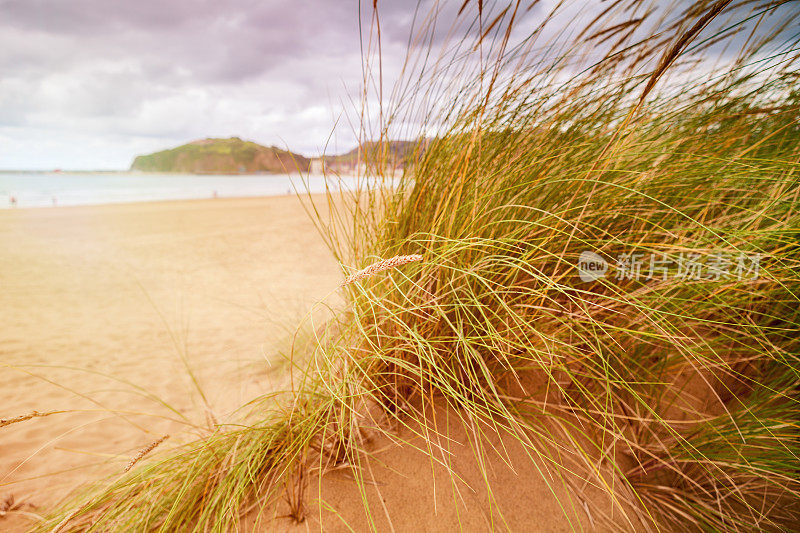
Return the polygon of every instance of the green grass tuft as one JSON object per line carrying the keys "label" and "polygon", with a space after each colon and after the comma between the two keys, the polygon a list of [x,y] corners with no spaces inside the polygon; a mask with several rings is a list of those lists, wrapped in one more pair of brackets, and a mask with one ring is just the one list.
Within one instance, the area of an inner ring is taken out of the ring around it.
{"label": "green grass tuft", "polygon": [[[364,117],[365,136],[423,138],[394,186],[377,149],[361,190],[310,209],[332,213],[319,225],[337,257],[354,270],[397,255],[421,254],[425,259],[344,286],[347,305],[308,353],[296,360],[294,390],[264,407],[247,426],[227,428],[144,465],[59,512],[42,530],[79,509],[66,526],[71,530],[231,530],[253,508],[269,517],[269,500],[286,499],[291,516],[300,521],[309,512],[302,496],[312,474],[348,463],[363,487],[358,468],[368,451],[364,429],[426,426],[428,408],[444,405],[456,412],[475,433],[499,432],[520,441],[532,460],[544,460],[578,498],[582,490],[567,479],[574,474],[611,496],[617,523],[645,530],[783,530],[800,522],[800,408],[800,133],[797,82],[798,40],[786,11],[778,4],[709,2],[648,12],[644,2],[617,2],[566,46],[564,36],[540,43],[562,19],[557,12],[530,33],[517,27],[525,6],[466,2],[461,21],[480,16],[481,32],[467,26],[460,41],[444,41],[439,57],[417,43],[434,42],[436,15],[424,18],[416,30],[403,78],[386,100],[377,126]],[[627,253],[674,263],[665,276],[626,276],[614,261]],[[588,249],[612,263],[605,278],[586,283],[577,276],[578,257]],[[744,47],[733,57],[714,48],[752,32]],[[707,265],[702,279],[674,265],[690,257]],[[760,271],[735,275],[740,257],[747,268],[756,256]],[[611,509],[594,509],[594,515],[610,526]]]}

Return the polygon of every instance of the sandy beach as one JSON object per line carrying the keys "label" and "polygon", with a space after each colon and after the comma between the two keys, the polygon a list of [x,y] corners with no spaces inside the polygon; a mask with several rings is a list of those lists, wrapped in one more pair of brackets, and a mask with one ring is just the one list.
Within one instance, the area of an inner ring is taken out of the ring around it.
{"label": "sandy beach", "polygon": [[[0,419],[34,412],[69,411],[0,428],[0,503],[11,497],[23,507],[0,520],[2,531],[24,531],[35,518],[75,489],[123,471],[131,457],[148,444],[170,433],[164,449],[205,432],[210,423],[236,421],[236,409],[259,395],[286,386],[287,370],[280,353],[286,352],[289,336],[311,306],[330,294],[342,280],[339,269],[296,197],[166,202],[84,207],[7,210],[0,212],[0,245],[2,249],[2,329],[0,333]],[[386,441],[372,447],[381,451],[370,468],[371,506],[382,529],[446,531],[460,525],[468,530],[486,530],[499,518],[514,529],[548,516],[545,530],[564,531],[587,517],[572,510],[567,521],[540,475],[529,467],[515,474],[496,456],[491,467],[495,490],[508,491],[502,517],[486,515],[481,476],[462,427],[458,423],[448,430],[463,482],[453,487],[448,475],[412,446],[393,447]],[[343,530],[368,528],[357,487],[346,472],[326,476],[317,496],[317,480],[308,486],[309,520],[298,526],[267,507],[261,516],[274,519],[242,522],[246,530]],[[318,495],[335,511],[319,516]]]}
{"label": "sandy beach", "polygon": [[[10,418],[32,412],[71,411],[4,427],[0,432],[0,503],[12,495],[26,513],[36,513],[59,500],[71,489],[123,467],[139,449],[164,435],[191,432],[192,423],[203,427],[211,416],[223,422],[241,404],[279,385],[286,374],[284,361],[275,355],[287,346],[288,336],[311,305],[333,291],[341,280],[339,269],[296,197],[141,203],[121,205],[8,210],[0,212],[0,418]],[[28,523],[20,512],[2,519],[0,530],[21,529]]]}
{"label": "sandy beach", "polygon": [[[55,414],[0,427],[0,505],[9,502],[15,511],[0,517],[0,531],[23,531],[77,488],[122,474],[128,462],[149,444],[171,434],[160,450],[209,434],[216,425],[240,422],[238,409],[260,395],[288,387],[286,353],[292,334],[314,304],[332,296],[343,279],[340,269],[297,197],[226,199],[0,211],[0,314],[0,420],[35,412]],[[436,435],[429,443],[397,427],[397,441],[380,437],[365,444],[363,495],[354,481],[353,468],[339,467],[319,478],[315,473],[304,489],[307,514],[302,524],[291,521],[283,498],[248,513],[240,523],[244,531],[364,531],[374,525],[379,531],[529,531],[605,530],[599,519],[636,531],[639,524],[626,521],[606,492],[582,479],[580,467],[563,484],[543,460],[533,460],[514,438],[490,432],[477,441],[457,412],[437,402],[433,427],[417,431]]]}
{"label": "sandy beach", "polygon": [[800,90],[800,10],[795,2],[720,1],[398,2],[170,2],[50,2],[0,1],[0,426],[0,533],[215,533],[687,532],[800,531]]}

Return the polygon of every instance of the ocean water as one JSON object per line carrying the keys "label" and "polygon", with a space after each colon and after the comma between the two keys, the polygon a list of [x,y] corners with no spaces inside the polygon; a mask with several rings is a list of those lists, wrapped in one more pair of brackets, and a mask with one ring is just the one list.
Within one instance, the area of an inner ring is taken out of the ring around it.
{"label": "ocean water", "polygon": [[[14,208],[91,205],[148,201],[191,199],[272,196],[294,194],[295,190],[317,192],[325,192],[326,178],[320,175],[305,176],[281,174],[235,175],[215,175],[119,173],[20,173],[2,172],[0,176],[0,209]],[[327,179],[327,186],[335,190],[354,188],[358,179],[354,177]]]}

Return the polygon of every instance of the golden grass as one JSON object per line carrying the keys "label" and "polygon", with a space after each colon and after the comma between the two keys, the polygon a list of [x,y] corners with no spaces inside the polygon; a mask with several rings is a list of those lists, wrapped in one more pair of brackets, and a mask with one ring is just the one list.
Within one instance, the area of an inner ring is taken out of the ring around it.
{"label": "golden grass", "polygon": [[423,255],[413,254],[415,255],[401,255],[392,257],[388,259],[378,261],[363,269],[348,276],[341,286],[352,284],[367,278],[381,272],[394,269],[406,264],[423,260]]}
{"label": "golden grass", "polygon": [[[385,150],[377,150],[362,188],[338,203],[322,229],[341,262],[361,265],[368,257],[389,257],[348,276],[342,286],[347,305],[295,366],[301,385],[241,426],[193,442],[83,497],[73,530],[232,530],[248,510],[266,514],[275,500],[284,499],[298,523],[309,513],[305,496],[310,473],[347,465],[359,488],[370,529],[377,529],[365,495],[364,458],[370,451],[364,432],[376,431],[396,441],[403,430],[421,438],[432,462],[450,464],[433,452],[439,435],[428,413],[444,405],[457,414],[476,444],[503,434],[524,449],[524,468],[539,468],[550,489],[570,488],[562,510],[577,500],[598,526],[644,531],[786,529],[800,520],[800,397],[800,240],[800,181],[800,133],[796,67],[800,59],[798,36],[769,31],[723,67],[700,76],[688,66],[694,52],[735,34],[738,26],[715,26],[721,16],[746,7],[760,25],[777,6],[756,3],[702,2],[659,10],[643,1],[614,3],[587,27],[590,37],[550,56],[538,41],[551,17],[516,43],[511,41],[523,7],[476,6],[482,32],[465,29],[463,40],[437,57],[412,46],[402,79],[391,96],[376,138],[390,139],[412,123],[416,139],[433,130],[436,137],[421,140],[398,187],[386,187]],[[612,260],[627,253],[712,257],[718,253],[762,256],[760,278],[678,279],[607,277],[589,286],[576,277],[576,262],[585,249]],[[434,16],[424,20],[415,42],[437,42]],[[606,494],[612,509],[590,508],[584,493],[593,490]],[[64,509],[39,527],[41,531],[62,519]],[[601,59],[590,56],[611,35]],[[487,454],[503,450],[476,450],[480,467]]]}
{"label": "golden grass", "polygon": [[15,417],[7,419],[0,419],[0,428],[29,420],[34,418],[38,418],[47,417],[53,415],[68,412],[61,410],[53,410],[55,411],[42,412],[34,411],[28,414],[22,415]]}
{"label": "golden grass", "polygon": [[170,437],[170,435],[165,435],[157,440],[151,443],[139,451],[129,462],[125,467],[124,472],[130,471],[138,462],[162,443]]}

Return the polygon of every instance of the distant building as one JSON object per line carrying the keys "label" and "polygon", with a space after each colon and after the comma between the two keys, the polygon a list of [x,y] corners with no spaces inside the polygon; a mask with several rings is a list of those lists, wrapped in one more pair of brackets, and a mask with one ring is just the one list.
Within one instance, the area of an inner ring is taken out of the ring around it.
{"label": "distant building", "polygon": [[312,174],[324,174],[325,170],[325,164],[323,158],[314,158],[310,160],[309,172]]}

